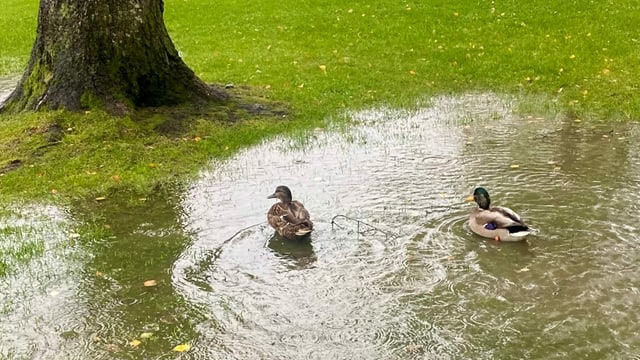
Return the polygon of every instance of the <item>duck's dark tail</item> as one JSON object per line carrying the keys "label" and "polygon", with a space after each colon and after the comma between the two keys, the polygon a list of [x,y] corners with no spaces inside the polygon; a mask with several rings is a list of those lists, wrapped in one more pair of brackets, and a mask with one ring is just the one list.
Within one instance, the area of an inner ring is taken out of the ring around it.
{"label": "duck's dark tail", "polygon": [[530,231],[530,228],[527,226],[517,225],[512,226],[506,227],[510,234],[511,233],[526,232]]}

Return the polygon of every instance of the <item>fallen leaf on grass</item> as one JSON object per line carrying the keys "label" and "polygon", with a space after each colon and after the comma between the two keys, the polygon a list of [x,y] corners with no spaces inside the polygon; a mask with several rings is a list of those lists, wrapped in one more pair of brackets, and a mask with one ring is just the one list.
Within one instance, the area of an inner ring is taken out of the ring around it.
{"label": "fallen leaf on grass", "polygon": [[153,333],[149,332],[145,332],[140,335],[140,338],[145,339],[151,338],[153,335]]}
{"label": "fallen leaf on grass", "polygon": [[157,285],[157,281],[155,280],[148,280],[143,283],[145,287],[150,287],[155,286]]}

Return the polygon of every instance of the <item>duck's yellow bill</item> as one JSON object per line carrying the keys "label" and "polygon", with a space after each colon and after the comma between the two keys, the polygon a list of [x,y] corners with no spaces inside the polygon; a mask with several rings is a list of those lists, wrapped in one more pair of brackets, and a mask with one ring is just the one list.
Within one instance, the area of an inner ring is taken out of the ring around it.
{"label": "duck's yellow bill", "polygon": [[470,195],[466,197],[465,200],[470,202],[474,201],[474,199],[473,195]]}

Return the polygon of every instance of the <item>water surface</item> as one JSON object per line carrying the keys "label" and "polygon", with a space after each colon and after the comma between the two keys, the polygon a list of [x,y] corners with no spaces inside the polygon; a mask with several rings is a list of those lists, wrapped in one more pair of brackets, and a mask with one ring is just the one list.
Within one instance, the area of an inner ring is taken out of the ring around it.
{"label": "water surface", "polygon": [[[60,240],[41,257],[6,276],[0,326],[0,355],[12,358],[70,358],[310,359],[556,359],[563,358],[602,359],[633,358],[640,347],[640,325],[634,310],[639,304],[640,283],[635,276],[638,260],[638,127],[634,124],[588,124],[570,119],[513,115],[510,100],[489,94],[434,98],[431,107],[412,112],[384,108],[354,113],[350,130],[319,129],[303,139],[277,138],[239,153],[227,161],[214,163],[183,195],[167,199],[150,199],[137,206],[107,202],[88,212],[58,210],[56,231],[38,230],[31,237]],[[508,244],[479,238],[468,231],[466,220],[474,205],[462,201],[479,184],[488,189],[496,205],[507,205],[520,213],[541,232],[524,243]],[[266,198],[280,184],[288,185],[310,211],[317,228],[309,242],[284,242],[265,223],[265,212],[274,201]],[[180,355],[170,350],[178,344],[190,344],[190,350]],[[157,280],[157,287],[142,286],[149,279]]]}
{"label": "water surface", "polygon": [[[434,99],[433,107],[412,113],[382,108],[354,114],[358,127],[344,134],[318,130],[308,143],[282,138],[251,149],[205,173],[184,202],[189,210],[189,226],[199,236],[174,265],[174,282],[184,296],[204,307],[212,320],[200,325],[203,343],[220,343],[219,348],[209,346],[205,352],[223,352],[234,358],[468,358],[598,358],[630,356],[640,344],[636,315],[630,310],[638,306],[638,283],[633,275],[640,254],[637,250],[637,127],[612,125],[593,126],[570,120],[513,116],[508,102],[489,95]],[[465,224],[472,205],[461,201],[477,184],[489,189],[495,203],[513,207],[541,232],[522,244],[500,244],[471,235]],[[262,221],[271,201],[264,199],[278,184],[286,184],[311,211],[318,226],[310,244],[287,244],[270,238],[272,231],[265,226],[252,228],[227,241],[239,229]],[[360,219],[388,233],[358,231],[357,223],[340,219],[341,228],[330,226],[333,216],[341,214]]]}
{"label": "water surface", "polygon": [[19,79],[18,77],[14,76],[11,76],[7,77],[0,77],[0,104],[9,96],[15,87]]}

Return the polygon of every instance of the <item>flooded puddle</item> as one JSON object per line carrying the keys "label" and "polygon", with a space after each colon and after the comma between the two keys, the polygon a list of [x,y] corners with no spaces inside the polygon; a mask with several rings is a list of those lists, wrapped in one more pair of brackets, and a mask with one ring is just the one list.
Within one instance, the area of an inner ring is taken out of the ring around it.
{"label": "flooded puddle", "polygon": [[[638,237],[639,128],[633,124],[590,125],[570,120],[514,116],[508,100],[488,94],[434,98],[432,106],[415,112],[381,109],[353,113],[354,126],[348,130],[320,130],[302,139],[279,138],[243,151],[228,161],[213,164],[179,201],[149,204],[133,213],[115,207],[105,209],[99,221],[111,225],[108,235],[98,234],[81,246],[60,252],[54,265],[26,264],[24,274],[10,276],[2,303],[0,337],[13,339],[0,345],[1,356],[59,358],[168,358],[175,345],[188,344],[187,358],[264,359],[390,359],[631,358],[640,345],[638,321],[632,310],[640,304],[640,285],[635,276],[640,253],[636,245]],[[541,232],[525,243],[505,244],[478,238],[465,225],[473,205],[462,200],[479,184],[488,189],[495,204],[512,207]],[[286,184],[310,211],[316,227],[310,242],[284,242],[274,237],[264,215],[274,201],[266,198],[279,184]],[[40,275],[55,274],[62,267],[69,275],[54,298]],[[149,289],[141,285],[150,278],[159,284]],[[30,308],[12,306],[16,299],[29,303]]]}
{"label": "flooded puddle", "polygon": [[7,98],[8,98],[18,82],[19,78],[15,76],[12,76],[8,77],[0,77],[0,105]]}

